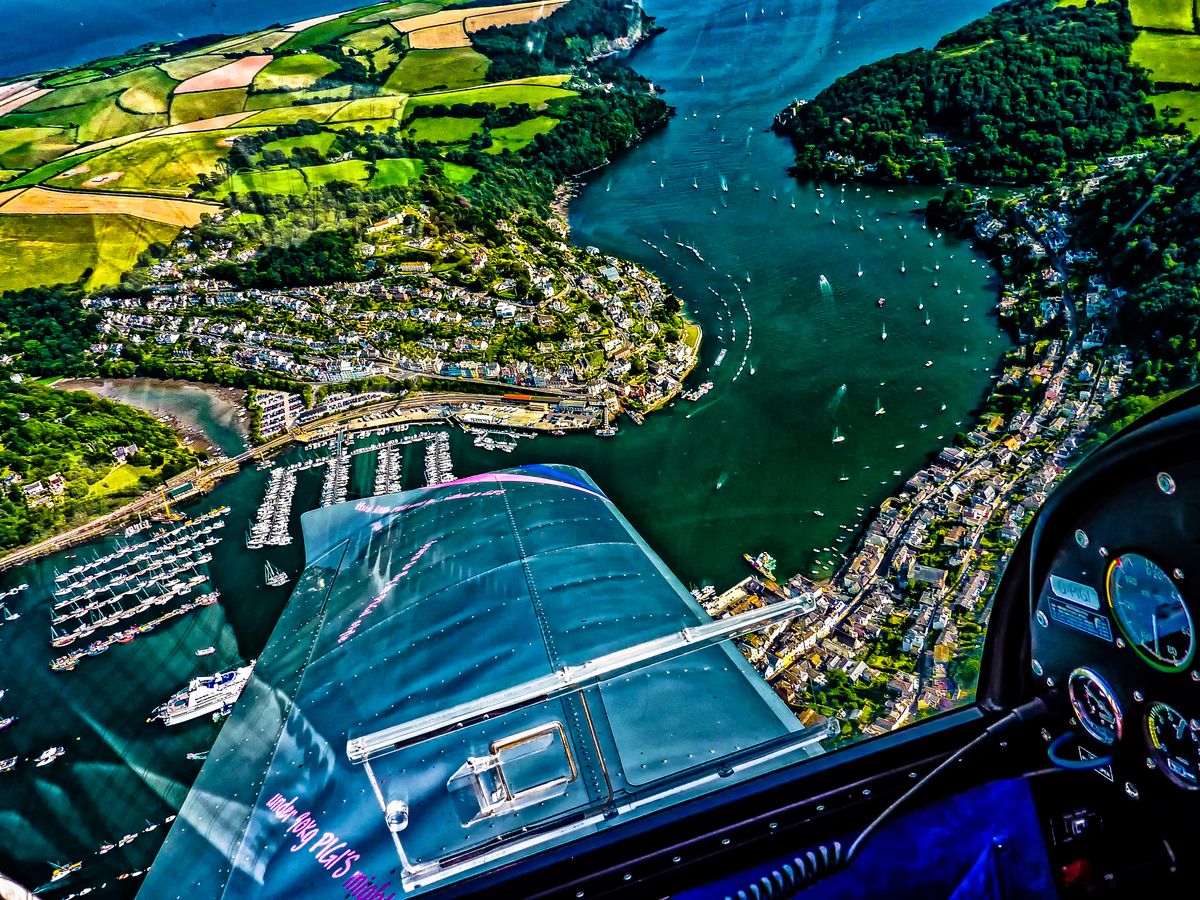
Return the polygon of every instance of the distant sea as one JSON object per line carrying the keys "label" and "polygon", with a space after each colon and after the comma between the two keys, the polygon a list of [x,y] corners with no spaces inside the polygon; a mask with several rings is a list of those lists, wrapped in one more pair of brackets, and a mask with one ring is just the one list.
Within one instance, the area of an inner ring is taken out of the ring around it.
{"label": "distant sea", "polygon": [[289,23],[365,5],[348,0],[236,0],[103,0],[94,3],[75,0],[0,0],[0,18],[7,36],[0,60],[0,78],[84,63],[123,52],[150,42],[166,42],[210,33],[239,34],[277,23]]}

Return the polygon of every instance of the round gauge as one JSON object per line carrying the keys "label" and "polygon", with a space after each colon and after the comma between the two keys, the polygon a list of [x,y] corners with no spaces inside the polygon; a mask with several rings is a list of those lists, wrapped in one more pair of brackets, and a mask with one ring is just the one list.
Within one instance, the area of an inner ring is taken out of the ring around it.
{"label": "round gauge", "polygon": [[1152,757],[1159,770],[1177,785],[1190,789],[1200,789],[1200,723],[1191,722],[1181,713],[1165,703],[1155,703],[1148,711],[1146,717],[1146,734]]}
{"label": "round gauge", "polygon": [[1130,644],[1143,659],[1159,670],[1174,672],[1182,670],[1191,662],[1195,648],[1191,615],[1181,595],[1169,575],[1151,560],[1137,553],[1126,553],[1115,558],[1110,565],[1107,577],[1107,590],[1109,602],[1122,631]]}
{"label": "round gauge", "polygon": [[1106,744],[1112,744],[1122,736],[1123,718],[1121,709],[1112,691],[1104,680],[1092,670],[1085,668],[1078,668],[1070,674],[1068,681],[1068,693],[1072,707],[1081,725],[1095,739]]}

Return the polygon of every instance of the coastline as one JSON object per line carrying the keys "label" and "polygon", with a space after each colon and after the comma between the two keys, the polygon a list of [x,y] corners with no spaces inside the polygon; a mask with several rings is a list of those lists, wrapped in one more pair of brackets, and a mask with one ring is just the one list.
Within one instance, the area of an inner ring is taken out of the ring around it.
{"label": "coastline", "polygon": [[208,395],[215,408],[225,413],[223,425],[236,431],[245,442],[249,439],[248,421],[244,415],[246,399],[246,390],[207,383],[178,379],[157,379],[145,377],[129,378],[86,378],[64,379],[55,382],[54,387],[64,390],[80,390],[138,408],[154,416],[173,431],[184,445],[194,450],[217,456],[225,454],[210,426],[206,426],[194,412],[166,402],[147,402],[137,393],[149,390],[185,393],[198,392]]}

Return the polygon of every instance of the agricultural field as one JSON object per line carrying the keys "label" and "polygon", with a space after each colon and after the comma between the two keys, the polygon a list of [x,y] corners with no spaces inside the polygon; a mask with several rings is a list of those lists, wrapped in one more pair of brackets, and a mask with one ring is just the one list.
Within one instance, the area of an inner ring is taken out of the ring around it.
{"label": "agricultural field", "polygon": [[1193,0],[1129,0],[1129,7],[1133,23],[1136,27],[1191,32],[1195,30]]}
{"label": "agricultural field", "polygon": [[518,105],[527,105],[539,111],[545,110],[551,101],[576,97],[576,92],[548,84],[538,83],[530,79],[481,86],[469,89],[438,92],[412,97],[408,100],[408,108],[437,106],[450,107],[456,104],[486,103],[499,107]]}
{"label": "agricultural field", "polygon": [[28,214],[39,215],[115,215],[136,217],[177,227],[190,227],[196,225],[204,215],[216,212],[219,208],[211,204],[195,201],[127,194],[55,190],[42,187],[30,187],[25,189],[0,191],[0,216]]}
{"label": "agricultural field", "polygon": [[41,128],[29,127],[0,130],[0,167],[16,169],[24,169],[33,168],[60,155],[73,147],[73,132],[68,129],[53,127]]}
{"label": "agricultural field", "polygon": [[117,283],[143,250],[153,242],[170,242],[179,230],[175,227],[130,216],[112,215],[0,215],[0,243],[5,249],[4,263],[0,267],[0,291],[32,286],[77,282],[87,269],[93,270],[87,286],[96,287]]}
{"label": "agricultural field", "polygon": [[287,107],[280,107],[262,110],[244,121],[243,125],[256,127],[294,124],[303,120],[309,120],[319,123],[325,122],[345,105],[344,101],[329,102]]}
{"label": "agricultural field", "polygon": [[303,168],[303,175],[310,188],[322,186],[335,182],[349,182],[362,184],[368,180],[368,163],[361,160],[348,160]]}
{"label": "agricultural field", "polygon": [[536,21],[549,15],[567,0],[547,0],[543,2],[523,3],[465,9],[450,8],[420,16],[392,21],[393,27],[407,36],[410,49],[442,49],[470,46],[469,32],[510,24],[521,24]]}
{"label": "agricultural field", "polygon": [[[97,189],[171,195],[182,197],[189,195],[190,187],[201,173],[211,173],[219,170],[219,160],[227,156],[232,139],[238,132],[211,131],[183,135],[153,136],[106,151],[47,180],[47,185],[60,188]],[[120,172],[119,177],[96,183],[104,174]]]}
{"label": "agricultural field", "polygon": [[401,185],[405,185],[419,178],[425,170],[425,165],[422,160],[402,159],[387,159],[379,160],[376,164],[377,170],[370,182],[370,188],[378,188]]}
{"label": "agricultural field", "polygon": [[277,90],[296,91],[303,90],[310,87],[324,76],[337,70],[337,65],[314,52],[300,55],[286,56],[275,59],[260,70],[252,82],[255,91],[273,91]]}
{"label": "agricultural field", "polygon": [[170,103],[170,96],[177,83],[161,70],[156,68],[147,68],[143,77],[120,93],[116,100],[117,105],[126,111],[137,114],[146,114],[167,113]]}
{"label": "agricultural field", "polygon": [[232,193],[247,194],[254,192],[283,195],[301,195],[308,192],[308,185],[300,170],[289,168],[262,170],[235,174],[221,185],[213,195],[217,199],[223,199]]}
{"label": "agricultural field", "polygon": [[181,124],[242,111],[246,102],[247,92],[245,88],[228,88],[230,89],[206,91],[197,93],[177,94],[172,100],[170,114],[171,124]]}
{"label": "agricultural field", "polygon": [[355,100],[344,105],[330,117],[329,122],[349,122],[359,120],[391,119],[396,117],[404,103],[404,97],[395,97],[382,96]]}
{"label": "agricultural field", "polygon": [[478,170],[469,166],[447,162],[443,162],[442,166],[445,176],[451,183],[459,185],[469,182],[478,172]]}
{"label": "agricultural field", "polygon": [[438,144],[457,144],[466,143],[473,135],[482,131],[483,118],[469,118],[437,117],[435,118],[415,118],[410,120],[405,127],[405,134],[415,140]]}
{"label": "agricultural field", "polygon": [[305,135],[272,141],[263,146],[263,152],[272,151],[278,151],[288,155],[295,149],[305,147],[315,148],[322,153],[327,153],[335,138],[335,134],[328,132],[322,132],[312,135]]}
{"label": "agricultural field", "polygon": [[1143,31],[1138,34],[1132,46],[1131,61],[1148,69],[1155,83],[1200,86],[1200,35],[1167,33]]}
{"label": "agricultural field", "polygon": [[1151,101],[1161,116],[1169,121],[1179,122],[1185,125],[1193,135],[1200,135],[1200,91],[1180,90],[1152,96]]}
{"label": "agricultural field", "polygon": [[[319,133],[275,139],[263,149],[289,155],[301,147],[328,154],[341,130],[382,132],[397,126],[411,138],[448,148],[465,144],[484,129],[480,117],[410,116],[411,110],[460,104],[523,105],[552,114],[493,131],[491,153],[518,150],[557,125],[552,109],[575,96],[563,74],[486,85],[490,61],[470,45],[472,31],[512,22],[531,22],[550,14],[566,0],[461,8],[453,2],[383,3],[216,41],[175,56],[154,47],[0,87],[0,239],[6,247],[0,265],[0,288],[76,280],[90,267],[93,285],[114,283],[150,242],[170,240],[179,229],[194,226],[231,194],[301,195],[339,181],[376,188],[407,185],[421,178],[430,166],[454,184],[463,185],[477,174],[475,167],[410,159],[345,160],[299,168],[285,166],[236,172],[198,201],[193,192],[200,176],[222,176],[235,137],[309,120],[323,126]],[[303,51],[337,42],[375,76],[368,84],[312,88],[339,70],[334,55]],[[374,90],[380,95],[350,98]]]}
{"label": "agricultural field", "polygon": [[491,129],[490,134],[494,144],[486,151],[492,153],[500,153],[506,150],[516,152],[532,141],[536,136],[549,132],[558,124],[558,120],[545,116],[539,116],[513,126]]}
{"label": "agricultural field", "polygon": [[469,47],[438,50],[412,50],[403,57],[386,82],[385,89],[390,92],[411,94],[425,91],[455,89],[479,85],[484,81],[490,62],[486,57]]}

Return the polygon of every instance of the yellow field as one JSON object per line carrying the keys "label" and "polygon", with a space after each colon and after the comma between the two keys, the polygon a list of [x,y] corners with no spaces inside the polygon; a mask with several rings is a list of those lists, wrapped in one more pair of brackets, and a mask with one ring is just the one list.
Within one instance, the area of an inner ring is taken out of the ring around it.
{"label": "yellow field", "polygon": [[13,191],[0,191],[0,215],[121,215],[134,217],[177,227],[192,227],[199,223],[202,216],[220,211],[218,205],[194,201],[129,195],[53,190],[40,187],[32,187]]}
{"label": "yellow field", "polygon": [[1190,32],[1194,30],[1193,11],[1193,0],[1129,0],[1129,7],[1133,23],[1137,27]]}
{"label": "yellow field", "polygon": [[391,21],[392,26],[399,32],[408,35],[410,49],[443,49],[470,46],[468,33],[495,26],[533,22],[550,15],[568,0],[550,0],[550,2],[538,2],[467,9],[450,9],[411,18]]}
{"label": "yellow field", "polygon": [[1130,61],[1149,70],[1153,79],[1157,83],[1184,85],[1200,85],[1200,35],[1175,33],[1145,32],[1139,33],[1132,45]]}

